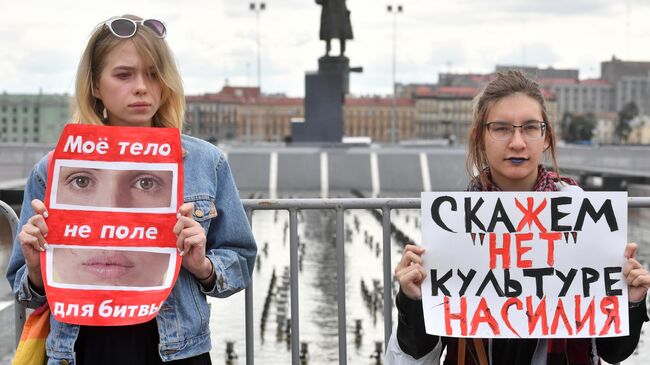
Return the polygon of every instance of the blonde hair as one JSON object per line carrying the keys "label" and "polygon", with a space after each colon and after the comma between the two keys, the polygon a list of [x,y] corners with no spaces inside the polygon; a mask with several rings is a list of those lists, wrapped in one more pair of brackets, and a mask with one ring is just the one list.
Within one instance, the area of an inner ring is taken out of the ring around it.
{"label": "blonde hair", "polygon": [[[545,99],[537,82],[525,76],[521,71],[512,70],[505,73],[497,73],[496,78],[487,84],[483,91],[474,98],[473,117],[469,135],[467,165],[467,173],[474,179],[479,179],[482,186],[486,187],[489,183],[485,169],[489,166],[485,152],[484,138],[486,129],[485,124],[492,106],[504,97],[519,93],[534,99],[539,103],[543,120],[546,124],[545,138],[548,144],[546,151],[550,156],[556,176],[560,178],[556,155],[556,140],[552,123],[549,122]],[[474,176],[476,170],[478,175]]]}
{"label": "blonde hair", "polygon": [[[79,124],[86,124],[103,125],[102,117],[104,112],[104,105],[101,100],[95,97],[93,88],[97,85],[107,57],[111,51],[124,42],[132,42],[141,57],[152,64],[161,85],[161,95],[160,106],[153,118],[153,127],[169,127],[182,129],[184,116],[185,102],[182,81],[178,71],[172,54],[165,40],[156,37],[151,29],[139,24],[134,36],[123,40],[113,35],[103,21],[96,28],[91,35],[78,67],[76,80],[75,93],[76,108],[72,122]],[[142,20],[142,18],[128,14],[121,17],[137,20]]]}

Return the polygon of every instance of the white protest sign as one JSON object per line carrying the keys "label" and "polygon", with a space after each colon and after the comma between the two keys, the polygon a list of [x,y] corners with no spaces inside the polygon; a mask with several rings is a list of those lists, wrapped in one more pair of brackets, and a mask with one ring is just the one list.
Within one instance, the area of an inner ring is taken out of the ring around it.
{"label": "white protest sign", "polygon": [[426,250],[423,257],[427,277],[422,284],[423,307],[427,333],[442,336],[492,338],[538,338],[607,337],[628,335],[628,311],[627,288],[622,271],[627,234],[627,192],[580,192],[567,193],[557,192],[478,192],[422,193],[422,242]]}

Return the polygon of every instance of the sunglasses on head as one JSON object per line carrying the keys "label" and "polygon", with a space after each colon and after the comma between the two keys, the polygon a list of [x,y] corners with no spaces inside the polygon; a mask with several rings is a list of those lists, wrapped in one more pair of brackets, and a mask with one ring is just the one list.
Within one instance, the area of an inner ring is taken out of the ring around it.
{"label": "sunglasses on head", "polygon": [[163,22],[155,19],[134,20],[127,18],[113,18],[105,22],[106,25],[113,35],[119,38],[129,38],[134,36],[137,30],[138,24],[143,25],[152,30],[155,36],[162,39],[166,36],[166,28]]}

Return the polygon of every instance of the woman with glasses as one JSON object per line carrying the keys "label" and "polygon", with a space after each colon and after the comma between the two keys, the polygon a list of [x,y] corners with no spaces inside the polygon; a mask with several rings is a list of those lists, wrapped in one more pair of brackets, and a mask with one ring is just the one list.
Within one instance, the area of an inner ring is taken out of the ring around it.
{"label": "woman with glasses", "polygon": [[[396,299],[399,317],[396,335],[392,337],[387,350],[387,363],[408,364],[440,364],[441,352],[446,348],[445,364],[599,364],[599,357],[610,363],[622,361],[633,353],[638,343],[642,324],[648,320],[646,309],[646,294],[650,285],[650,275],[636,259],[636,244],[628,244],[625,251],[628,261],[623,269],[628,285],[630,336],[590,339],[528,339],[460,340],[456,338],[434,336],[426,334],[421,299],[421,284],[427,275],[422,265],[423,247],[407,245],[395,272],[401,287]],[[470,132],[467,170],[472,178],[468,187],[468,191],[554,191],[577,188],[575,180],[560,177],[556,157],[556,139],[547,114],[545,101],[539,86],[519,71],[498,74],[475,99],[473,122]],[[545,153],[549,155],[553,166],[552,171],[547,170],[541,162]]]}
{"label": "woman with glasses", "polygon": [[[179,209],[177,222],[173,229],[177,237],[177,246],[182,258],[182,266],[173,290],[154,320],[139,325],[104,327],[70,325],[51,319],[51,328],[45,345],[50,364],[155,364],[165,362],[181,364],[210,364],[210,310],[205,296],[226,297],[246,287],[250,282],[256,255],[256,245],[227,161],[221,151],[212,145],[192,137],[182,136],[184,175],[184,203]],[[77,109],[73,122],[98,125],[150,127],[153,134],[158,126],[183,129],[184,99],[182,83],[171,52],[165,42],[166,28],[162,21],[126,15],[102,23],[93,31],[78,67],[75,96]],[[47,156],[35,167],[26,185],[19,230],[6,275],[18,300],[27,307],[37,308],[46,302],[40,267],[39,253],[47,249],[47,212],[43,203],[47,178]]]}

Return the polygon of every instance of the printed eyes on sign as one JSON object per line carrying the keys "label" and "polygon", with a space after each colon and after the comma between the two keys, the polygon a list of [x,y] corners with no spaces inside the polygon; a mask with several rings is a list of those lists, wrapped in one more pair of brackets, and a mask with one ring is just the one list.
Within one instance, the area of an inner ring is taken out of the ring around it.
{"label": "printed eyes on sign", "polygon": [[144,190],[150,190],[154,187],[154,183],[153,179],[145,178],[139,180],[139,187],[143,189]]}
{"label": "printed eyes on sign", "polygon": [[71,175],[66,179],[65,184],[75,190],[80,191],[87,190],[93,188],[95,184],[94,180],[90,176],[83,173],[76,173]]}
{"label": "printed eyes on sign", "polygon": [[74,182],[75,186],[79,188],[86,188],[90,183],[90,179],[87,179],[89,178],[82,176],[80,176],[76,178],[75,177]]}
{"label": "printed eyes on sign", "polygon": [[142,192],[148,193],[152,193],[160,190],[164,184],[162,180],[156,176],[147,174],[142,174],[144,175],[139,175],[134,178],[131,187]]}

